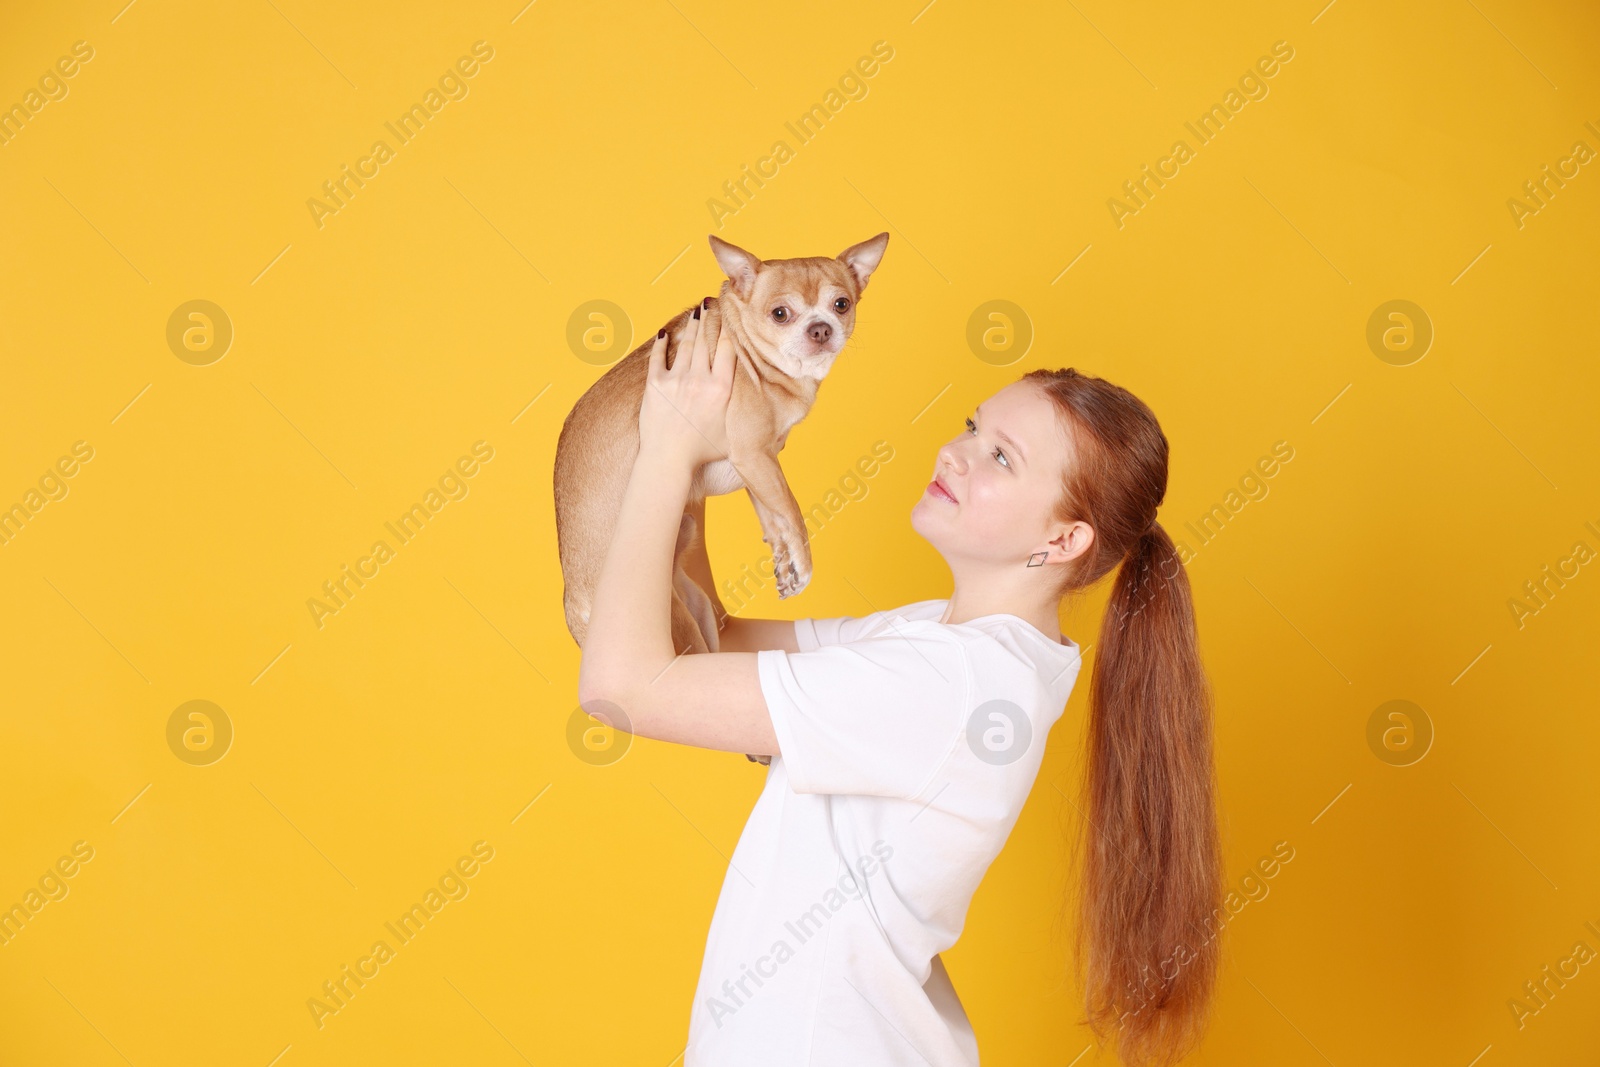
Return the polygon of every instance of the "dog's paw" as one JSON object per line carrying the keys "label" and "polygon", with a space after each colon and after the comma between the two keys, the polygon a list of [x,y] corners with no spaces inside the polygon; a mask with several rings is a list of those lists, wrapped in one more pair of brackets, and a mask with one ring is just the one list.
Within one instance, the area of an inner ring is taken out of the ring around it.
{"label": "dog's paw", "polygon": [[780,535],[777,539],[762,538],[772,547],[773,572],[780,600],[799,594],[809,583],[812,571],[809,551],[804,541],[799,542],[800,549],[797,553],[791,546],[791,541]]}
{"label": "dog's paw", "polygon": [[792,550],[787,542],[781,542],[774,551],[774,575],[780,599],[785,599],[798,594],[804,590],[809,583],[812,573],[810,554],[802,548],[798,553]]}
{"label": "dog's paw", "polygon": [[776,569],[777,586],[780,600],[799,594],[808,585],[811,576],[809,566],[803,570],[792,560],[786,560],[782,566]]}
{"label": "dog's paw", "polygon": [[780,542],[773,545],[773,563],[774,577],[780,599],[788,597],[794,592],[795,570],[786,543]]}

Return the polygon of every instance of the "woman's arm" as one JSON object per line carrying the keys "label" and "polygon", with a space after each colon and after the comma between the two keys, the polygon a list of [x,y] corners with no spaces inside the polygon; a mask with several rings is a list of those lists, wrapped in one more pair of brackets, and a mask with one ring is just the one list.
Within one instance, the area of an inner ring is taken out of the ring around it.
{"label": "woman's arm", "polygon": [[579,702],[598,718],[612,717],[614,707],[625,720],[610,723],[635,735],[720,750],[759,754],[778,754],[778,746],[759,681],[756,656],[748,651],[676,656],[670,634],[671,572],[677,533],[695,470],[706,461],[726,456],[725,412],[732,379],[732,348],[720,344],[715,367],[710,365],[696,319],[672,369],[664,368],[665,340],[657,337],[640,417],[640,446],[595,591],[578,675]]}
{"label": "woman's arm", "polygon": [[794,654],[800,651],[793,620],[745,619],[730,616],[727,624],[720,634],[720,651],[725,653],[740,652],[755,652],[771,649],[780,649]]}

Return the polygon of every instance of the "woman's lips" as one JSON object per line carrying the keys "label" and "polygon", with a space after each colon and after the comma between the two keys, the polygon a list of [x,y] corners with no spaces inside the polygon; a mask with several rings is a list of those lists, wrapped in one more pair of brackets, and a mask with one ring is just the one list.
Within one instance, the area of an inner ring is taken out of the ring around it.
{"label": "woman's lips", "polygon": [[955,499],[936,478],[928,484],[927,492],[936,498],[945,500],[951,503],[956,503]]}

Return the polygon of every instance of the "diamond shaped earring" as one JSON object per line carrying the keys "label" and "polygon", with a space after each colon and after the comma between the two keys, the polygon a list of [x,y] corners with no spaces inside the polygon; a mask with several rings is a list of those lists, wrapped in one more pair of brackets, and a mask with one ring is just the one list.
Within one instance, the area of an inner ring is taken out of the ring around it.
{"label": "diamond shaped earring", "polygon": [[1048,554],[1046,550],[1031,555],[1027,564],[1028,567],[1036,567],[1041,565]]}

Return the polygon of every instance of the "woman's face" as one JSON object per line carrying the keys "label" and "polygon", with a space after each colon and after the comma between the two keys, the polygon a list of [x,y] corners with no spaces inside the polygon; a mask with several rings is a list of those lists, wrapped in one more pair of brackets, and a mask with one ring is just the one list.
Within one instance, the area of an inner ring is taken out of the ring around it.
{"label": "woman's face", "polygon": [[1018,381],[1002,389],[962,417],[956,436],[938,451],[933,476],[955,498],[952,502],[931,484],[911,510],[912,527],[946,557],[988,560],[998,563],[1024,561],[1062,531],[1061,524],[1052,521],[1052,511],[1060,495],[1065,464],[1071,461],[1071,444],[1060,423],[1053,402],[1032,384]]}

